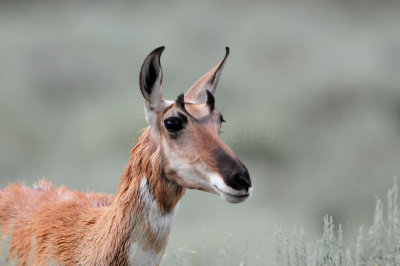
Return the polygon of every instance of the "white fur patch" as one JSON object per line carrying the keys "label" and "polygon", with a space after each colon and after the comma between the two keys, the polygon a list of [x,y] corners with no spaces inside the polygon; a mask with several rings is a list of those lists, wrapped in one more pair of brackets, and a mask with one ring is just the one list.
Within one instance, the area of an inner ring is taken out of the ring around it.
{"label": "white fur patch", "polygon": [[154,198],[149,189],[147,181],[144,177],[143,179],[142,177],[140,187],[140,195],[142,203],[144,206],[145,214],[151,229],[154,234],[160,237],[166,236],[169,232],[172,226],[172,224],[178,208],[178,206],[174,208],[174,209],[167,213],[162,213],[159,208],[157,202]]}
{"label": "white fur patch", "polygon": [[186,182],[193,185],[200,185],[206,188],[210,187],[209,183],[205,179],[201,178],[192,165],[191,165],[184,159],[179,157],[176,153],[169,149],[169,147],[164,139],[163,138],[162,143],[163,151],[168,159],[171,168],[175,170],[177,172],[178,176],[182,178]]}
{"label": "white fur patch", "polygon": [[[178,207],[177,205],[174,209],[167,213],[162,213],[159,208],[157,202],[154,198],[150,191],[147,180],[142,177],[140,185],[140,195],[141,203],[143,206],[145,215],[151,230],[153,233],[160,241],[168,235],[171,229],[173,221],[177,211]],[[130,244],[129,257],[130,265],[146,266],[150,266],[157,265],[160,261],[164,252],[163,250],[158,253],[154,250],[150,249],[144,251],[141,247],[147,246],[147,242],[145,243],[139,243],[142,241],[147,241],[147,237],[142,237],[143,240],[139,240]]]}
{"label": "white fur patch", "polygon": [[250,189],[248,191],[244,190],[235,190],[230,187],[226,185],[221,176],[217,174],[211,174],[210,177],[210,181],[213,186],[213,187],[218,193],[223,200],[233,203],[238,203],[243,201],[250,197],[252,192],[252,188],[248,188]]}
{"label": "white fur patch", "polygon": [[153,250],[143,251],[141,247],[138,244],[134,243],[130,246],[129,261],[130,265],[141,266],[154,266],[158,264],[161,259],[163,252],[158,253],[158,254]]}
{"label": "white fur patch", "polygon": [[167,107],[175,103],[173,102],[175,101],[168,100],[164,100],[166,106],[164,107]]}
{"label": "white fur patch", "polygon": [[214,186],[218,188],[218,190],[223,191],[221,192],[227,193],[233,196],[243,196],[248,194],[249,193],[245,190],[236,190],[226,185],[222,178],[219,174],[213,173],[211,174],[210,175],[210,183]]}
{"label": "white fur patch", "polygon": [[196,165],[190,165],[184,158],[180,158],[176,153],[170,150],[165,140],[162,140],[163,151],[168,159],[169,164],[185,182],[194,186],[201,186],[206,190],[214,193],[220,195],[221,198],[225,200],[233,203],[242,202],[251,195],[252,189],[251,187],[249,191],[243,190],[236,190],[226,184],[221,175],[215,172],[210,170],[206,165],[200,163]]}

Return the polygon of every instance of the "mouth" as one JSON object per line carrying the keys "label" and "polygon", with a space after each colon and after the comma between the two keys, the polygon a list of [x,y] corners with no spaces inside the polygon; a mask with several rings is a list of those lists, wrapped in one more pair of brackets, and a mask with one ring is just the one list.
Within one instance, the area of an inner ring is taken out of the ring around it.
{"label": "mouth", "polygon": [[215,189],[221,197],[223,199],[231,203],[239,203],[244,201],[251,196],[252,188],[248,188],[250,189],[246,192],[242,191],[238,191],[238,194],[228,193],[230,192],[223,191],[220,189],[215,185],[214,186]]}

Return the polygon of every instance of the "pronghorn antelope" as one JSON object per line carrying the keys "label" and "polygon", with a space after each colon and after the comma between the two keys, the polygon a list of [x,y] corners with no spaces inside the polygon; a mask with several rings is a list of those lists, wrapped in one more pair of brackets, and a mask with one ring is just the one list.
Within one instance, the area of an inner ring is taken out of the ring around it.
{"label": "pronghorn antelope", "polygon": [[18,265],[47,265],[50,260],[56,264],[69,265],[158,265],[164,252],[179,200],[184,196],[186,188],[202,190],[216,194],[226,201],[234,203],[242,202],[250,196],[252,189],[248,170],[229,147],[218,137],[223,117],[215,108],[214,93],[229,52],[227,47],[225,58],[203,76],[184,94],[179,95],[175,101],[164,100],[161,87],[163,74],[160,63],[160,57],[165,47],[160,47],[151,52],[144,61],[140,73],[140,88],[145,101],[145,117],[149,126],[145,128],[131,152],[131,157],[124,171],[116,195],[88,194],[55,187],[43,180],[32,188],[13,184],[0,191],[0,220],[3,234],[12,236],[9,245],[10,252],[9,260],[18,259]]}

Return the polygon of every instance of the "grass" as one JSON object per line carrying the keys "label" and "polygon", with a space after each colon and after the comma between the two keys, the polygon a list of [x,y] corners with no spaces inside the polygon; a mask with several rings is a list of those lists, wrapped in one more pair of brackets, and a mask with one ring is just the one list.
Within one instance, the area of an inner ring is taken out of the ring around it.
{"label": "grass", "polygon": [[344,246],[342,228],[339,223],[336,231],[332,217],[324,216],[324,230],[321,239],[317,240],[313,246],[307,243],[303,229],[298,232],[295,229],[291,238],[279,228],[275,235],[276,264],[280,266],[286,266],[293,265],[300,266],[305,265],[350,266],[373,265],[400,265],[400,234],[398,200],[398,187],[396,179],[393,186],[387,193],[386,212],[382,200],[378,198],[376,202],[375,214],[372,224],[368,230],[364,230],[364,225],[360,227],[356,242],[352,245]]}
{"label": "grass", "polygon": [[[360,226],[356,242],[346,246],[343,240],[343,233],[341,223],[336,228],[332,217],[327,215],[323,216],[324,228],[322,237],[313,243],[308,240],[303,229],[294,228],[291,234],[281,228],[277,229],[274,236],[275,256],[275,261],[265,261],[262,254],[257,255],[254,260],[256,265],[301,266],[348,266],[381,265],[400,265],[400,218],[398,202],[398,182],[394,178],[394,185],[387,193],[386,205],[381,199],[377,197],[374,218],[372,224],[366,231],[364,226]],[[247,241],[245,241],[243,253],[239,262],[232,261],[229,250],[232,239],[230,234],[224,241],[216,258],[208,258],[205,239],[206,231],[204,231],[203,247],[200,254],[197,251],[185,248],[179,248],[165,254],[162,265],[191,266],[190,255],[200,255],[202,266],[213,265],[252,265]],[[16,265],[14,261],[7,261],[9,237],[1,236],[0,241],[0,265]]]}
{"label": "grass", "polygon": [[[324,227],[321,238],[313,242],[307,239],[305,231],[294,227],[292,234],[281,228],[277,228],[274,237],[275,254],[274,259],[265,259],[264,254],[268,252],[262,249],[253,259],[249,254],[246,241],[241,260],[237,262],[232,261],[229,251],[231,236],[228,236],[220,249],[216,258],[208,258],[204,242],[200,257],[201,255],[202,266],[211,265],[267,265],[290,266],[345,266],[400,265],[400,217],[398,203],[398,185],[395,178],[393,187],[387,191],[386,205],[379,197],[376,201],[375,214],[371,226],[365,231],[363,224],[359,229],[357,238],[355,243],[345,245],[341,223],[336,227],[331,216],[325,215],[323,218]],[[188,258],[194,254],[198,255],[195,250],[182,249],[177,249],[172,252],[173,256],[166,254],[163,265],[175,265],[179,266],[194,265]]]}

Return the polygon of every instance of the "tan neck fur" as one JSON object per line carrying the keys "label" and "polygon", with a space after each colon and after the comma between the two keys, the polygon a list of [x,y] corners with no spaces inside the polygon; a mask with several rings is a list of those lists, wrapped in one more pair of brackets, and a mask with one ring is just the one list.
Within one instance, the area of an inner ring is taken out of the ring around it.
{"label": "tan neck fur", "polygon": [[[146,214],[146,208],[151,208],[143,197],[143,184],[147,185],[150,197],[154,199],[162,215],[170,215],[174,210],[178,202],[184,194],[185,189],[174,183],[167,180],[162,171],[162,156],[160,146],[154,143],[150,134],[150,129],[146,128],[134,147],[131,152],[131,157],[122,177],[117,194],[112,205],[101,216],[96,222],[91,233],[96,235],[96,241],[103,249],[100,254],[109,254],[105,261],[115,263],[122,263],[128,260],[130,246],[134,243],[142,250],[152,252],[158,254],[163,252],[167,243],[169,231],[165,234],[158,234],[152,230],[151,222]],[[94,243],[84,243],[90,245]],[[92,210],[96,213],[96,209]],[[109,238],[113,238],[111,242]]]}
{"label": "tan neck fur", "polygon": [[141,136],[132,150],[130,160],[121,179],[115,203],[119,205],[118,201],[120,200],[122,204],[125,204],[133,199],[137,199],[137,195],[138,187],[142,178],[146,178],[149,184],[150,189],[153,196],[157,201],[162,212],[167,212],[173,209],[184,194],[185,189],[174,182],[169,181],[165,176],[162,168],[163,164],[163,160],[159,143],[154,143],[149,126],[143,130],[143,131]]}
{"label": "tan neck fur", "polygon": [[55,188],[49,183],[43,180],[31,189],[20,184],[12,185],[0,191],[0,222],[3,226],[0,230],[5,234],[12,232],[10,244],[10,258],[18,258],[18,265],[32,264],[37,265],[48,265],[50,260],[58,264],[68,265],[157,265],[160,261],[166,245],[178,202],[184,194],[185,189],[167,179],[163,173],[163,159],[159,144],[152,139],[150,129],[146,128],[132,150],[130,159],[121,178],[117,193],[114,197],[106,195],[91,193],[87,194],[76,191],[68,191],[65,187]]}

